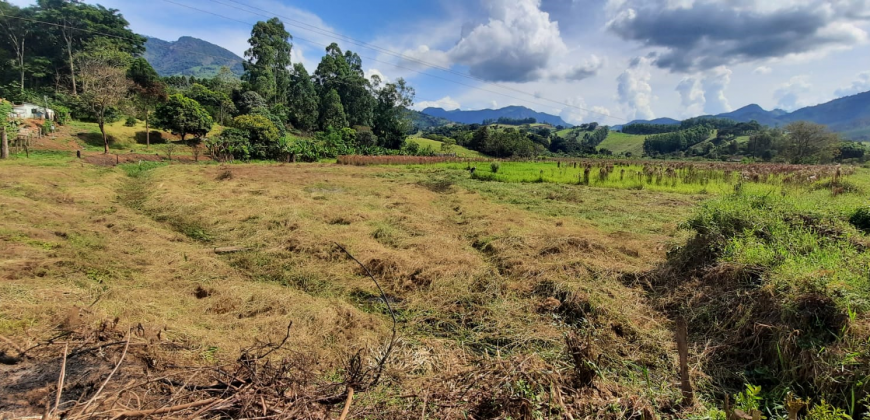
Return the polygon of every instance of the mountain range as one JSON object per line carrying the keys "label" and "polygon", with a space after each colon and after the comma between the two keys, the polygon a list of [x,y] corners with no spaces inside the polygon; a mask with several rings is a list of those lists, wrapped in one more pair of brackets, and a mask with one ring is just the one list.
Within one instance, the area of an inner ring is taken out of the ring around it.
{"label": "mountain range", "polygon": [[[791,122],[803,120],[825,125],[832,131],[841,133],[844,138],[863,141],[870,141],[870,92],[863,92],[855,95],[839,98],[826,103],[799,109],[792,112],[776,109],[769,111],[756,104],[748,105],[731,112],[714,115],[707,115],[703,117],[725,118],[740,122],[748,122],[754,120],[763,125],[772,127],[785,125]],[[654,120],[634,120],[628,124],[645,123],[669,125],[680,122],[669,118],[661,118]],[[623,126],[614,126],[613,129],[619,130]]]}
{"label": "mountain range", "polygon": [[421,113],[459,123],[468,124],[479,124],[487,120],[496,120],[502,117],[516,119],[535,118],[538,123],[547,123],[556,126],[572,127],[572,125],[566,122],[560,117],[545,113],[537,112],[531,109],[521,106],[510,106],[494,110],[492,109],[475,110],[471,111],[457,110],[448,111],[441,108],[436,108],[430,107],[423,110]]}
{"label": "mountain range", "polygon": [[[826,125],[832,130],[840,133],[847,139],[870,141],[870,92],[865,92],[789,112],[779,109],[769,111],[756,104],[748,105],[731,112],[708,116],[731,119],[740,122],[756,121],[767,126],[782,126],[794,121],[805,120]],[[228,66],[235,75],[243,74],[243,59],[227,49],[200,39],[185,36],[171,42],[151,37],[147,37],[145,57],[161,76],[183,75],[201,77],[215,76],[222,66]],[[538,112],[522,106],[509,106],[498,109],[468,110],[447,110],[431,107],[413,115],[414,122],[422,129],[428,126],[443,125],[452,122],[468,124],[481,123],[486,120],[496,120],[502,117],[516,119],[535,118],[538,122],[567,127],[573,126],[559,116]],[[630,123],[645,123],[671,125],[681,122],[671,118],[658,118],[653,120],[635,120]],[[614,126],[618,131],[622,126]]]}
{"label": "mountain range", "polygon": [[179,75],[201,77],[211,77],[218,73],[222,66],[228,66],[234,74],[239,75],[243,74],[242,58],[224,48],[200,39],[184,36],[175,41],[171,42],[147,36],[144,57],[161,76],[174,76]]}

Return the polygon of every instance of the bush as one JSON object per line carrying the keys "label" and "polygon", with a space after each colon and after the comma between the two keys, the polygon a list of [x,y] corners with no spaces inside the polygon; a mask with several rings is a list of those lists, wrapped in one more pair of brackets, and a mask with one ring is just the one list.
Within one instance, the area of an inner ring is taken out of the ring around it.
{"label": "bush", "polygon": [[491,172],[495,173],[499,173],[498,172],[500,168],[500,163],[498,162],[493,162],[490,164]]}
{"label": "bush", "polygon": [[126,118],[125,123],[124,125],[127,127],[134,127],[137,123],[137,119],[134,117],[130,116]]}
{"label": "bush", "polygon": [[870,207],[863,207],[856,210],[851,216],[849,220],[850,224],[854,226],[865,233],[870,233]]}

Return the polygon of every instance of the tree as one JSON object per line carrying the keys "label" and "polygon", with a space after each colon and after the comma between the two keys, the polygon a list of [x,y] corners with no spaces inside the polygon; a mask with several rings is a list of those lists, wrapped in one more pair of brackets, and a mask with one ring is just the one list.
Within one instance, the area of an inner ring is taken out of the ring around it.
{"label": "tree", "polygon": [[257,93],[252,91],[248,91],[241,94],[236,101],[236,107],[241,114],[248,114],[252,113],[256,110],[267,106],[266,101]]}
{"label": "tree", "polygon": [[785,128],[786,134],[782,148],[782,153],[791,163],[814,163],[831,161],[840,142],[839,136],[829,131],[826,126],[805,121],[799,121],[788,124]]}
{"label": "tree", "polygon": [[26,68],[25,63],[27,41],[31,36],[31,32],[35,29],[32,23],[29,19],[32,19],[32,12],[28,9],[8,8],[4,7],[2,20],[0,20],[0,25],[4,30],[15,55],[15,64],[18,69],[20,78],[20,91],[23,95],[25,87],[25,72]]}
{"label": "tree", "polygon": [[150,115],[157,105],[165,101],[167,97],[165,86],[154,69],[145,59],[141,57],[133,60],[127,73],[128,78],[132,83],[132,87],[131,92],[135,106],[145,122],[146,140],[146,147],[150,147]]}
{"label": "tree", "polygon": [[322,102],[331,90],[335,90],[340,97],[343,109],[346,113],[349,125],[371,126],[376,102],[372,94],[370,82],[366,79],[363,71],[361,58],[356,54],[350,51],[343,53],[336,43],[332,43],[326,49],[327,54],[322,58],[314,74],[314,79],[318,86],[319,95]]}
{"label": "tree", "polygon": [[241,77],[250,90],[257,92],[271,104],[285,103],[290,83],[290,73],[288,69],[291,62],[292,45],[289,41],[293,37],[286,31],[282,22],[277,18],[273,18],[265,22],[261,21],[256,23],[252,30],[249,41],[250,47],[245,53],[247,60],[244,64],[245,74]]}
{"label": "tree", "polygon": [[489,133],[488,126],[484,125],[477,129],[474,133],[469,143],[468,142],[468,147],[473,150],[481,150],[489,141]]}
{"label": "tree", "polygon": [[106,112],[111,108],[119,106],[127,97],[130,89],[130,83],[126,77],[126,70],[130,61],[129,55],[116,49],[111,49],[104,46],[99,46],[80,54],[76,57],[82,82],[86,89],[80,96],[82,102],[87,108],[98,123],[104,143],[104,153],[108,153],[108,137],[105,130]]}
{"label": "tree", "polygon": [[[63,64],[69,68],[70,85],[73,95],[78,95],[76,64],[76,50],[80,51],[97,40],[112,48],[134,56],[144,52],[145,38],[132,32],[126,19],[115,9],[108,9],[99,5],[91,5],[80,1],[58,0],[38,0],[39,19],[54,24],[45,28],[46,32],[51,36],[47,43],[55,51],[51,58],[59,69]],[[87,31],[80,30],[85,27]],[[56,47],[62,47],[62,51]]]}
{"label": "tree", "polygon": [[0,159],[9,159],[9,147],[7,131],[11,128],[11,122],[9,116],[13,108],[11,103],[0,98]]}
{"label": "tree", "polygon": [[[408,113],[407,108],[413,105],[415,91],[401,78],[395,83],[389,83],[376,91],[376,106],[374,112],[374,119],[373,132],[381,139],[383,147],[397,149],[403,145],[406,137],[412,126]],[[380,81],[376,76],[373,83],[377,89]]]}
{"label": "tree", "polygon": [[205,136],[211,129],[213,125],[213,119],[205,109],[197,102],[180,94],[176,94],[169,97],[168,101],[157,108],[155,112],[155,125],[163,129],[168,130],[180,134],[182,142],[186,137],[189,133],[197,138]]}
{"label": "tree", "polygon": [[186,96],[198,102],[208,110],[214,119],[223,122],[225,118],[225,112],[229,110],[235,110],[235,106],[227,95],[221,92],[210,90],[205,86],[195,82],[186,92]]}
{"label": "tree", "polygon": [[347,127],[347,121],[343,107],[338,93],[334,90],[330,90],[324,98],[321,104],[320,121],[320,126],[323,131],[331,127],[335,129],[339,129]]}
{"label": "tree", "polygon": [[316,88],[311,78],[302,64],[298,63],[294,65],[292,76],[292,83],[288,100],[289,108],[288,118],[290,123],[295,127],[305,131],[311,131],[317,129],[319,101]]}

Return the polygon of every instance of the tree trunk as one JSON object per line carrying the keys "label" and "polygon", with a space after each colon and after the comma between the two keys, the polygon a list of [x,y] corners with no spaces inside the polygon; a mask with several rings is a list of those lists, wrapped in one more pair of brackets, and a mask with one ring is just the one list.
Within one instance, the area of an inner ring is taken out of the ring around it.
{"label": "tree trunk", "polygon": [[25,75],[24,60],[25,54],[24,50],[26,38],[22,38],[21,44],[21,48],[19,56],[20,80],[20,90],[22,95],[24,94],[25,86],[24,88],[25,82]]}
{"label": "tree trunk", "polygon": [[65,26],[64,31],[64,37],[67,44],[67,48],[68,56],[70,64],[70,69],[72,88],[72,92],[74,96],[77,96],[77,85],[75,75],[75,70],[73,57],[72,52],[72,42],[71,35],[68,35]]}
{"label": "tree trunk", "polygon": [[9,159],[9,147],[7,135],[7,129],[5,125],[2,128],[2,132],[0,132],[0,159]]}
{"label": "tree trunk", "polygon": [[108,154],[109,149],[107,136],[105,128],[104,115],[104,108],[102,108],[99,113],[99,119],[98,123],[104,142],[104,154]]}
{"label": "tree trunk", "polygon": [[149,113],[147,109],[146,108],[145,115],[145,119],[146,139],[146,148],[150,148],[150,139],[149,118]]}

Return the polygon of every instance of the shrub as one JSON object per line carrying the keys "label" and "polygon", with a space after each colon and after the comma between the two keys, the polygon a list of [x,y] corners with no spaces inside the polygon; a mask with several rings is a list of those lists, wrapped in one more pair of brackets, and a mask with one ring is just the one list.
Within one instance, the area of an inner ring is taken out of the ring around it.
{"label": "shrub", "polygon": [[261,115],[243,115],[236,117],[233,121],[233,127],[237,133],[234,134],[247,138],[251,157],[260,159],[275,158],[278,152],[277,150],[278,142],[281,136],[278,129],[268,117]]}
{"label": "shrub", "polygon": [[866,233],[870,233],[870,207],[863,207],[856,210],[851,216],[849,222],[858,229]]}
{"label": "shrub", "polygon": [[498,173],[498,172],[500,168],[500,163],[498,162],[492,162],[490,165],[491,171],[494,173]]}
{"label": "shrub", "polygon": [[133,127],[136,125],[137,121],[138,120],[134,117],[130,116],[126,118],[125,123],[124,125],[127,127]]}

